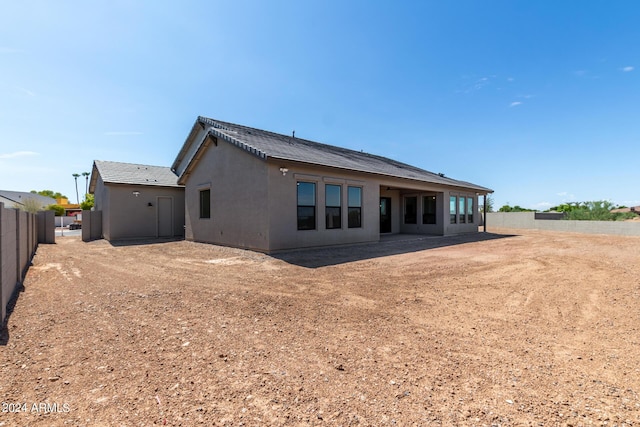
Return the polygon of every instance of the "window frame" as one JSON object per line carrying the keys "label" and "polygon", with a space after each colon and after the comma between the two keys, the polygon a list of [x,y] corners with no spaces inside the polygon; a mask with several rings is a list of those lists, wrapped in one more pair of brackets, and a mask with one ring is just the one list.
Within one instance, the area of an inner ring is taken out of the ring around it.
{"label": "window frame", "polygon": [[[342,185],[336,184],[327,183],[325,186],[325,229],[341,229],[342,227]],[[337,188],[338,192],[338,204],[336,205],[328,203],[328,188],[330,187]],[[337,216],[336,213],[336,208],[337,210]]]}
{"label": "window frame", "polygon": [[466,205],[467,210],[466,215],[467,213],[467,222],[471,224],[474,223],[474,208],[475,202],[474,200],[475,198],[471,196],[467,196],[467,207]]}
{"label": "window frame", "polygon": [[[296,181],[296,192],[297,214],[297,230],[300,231],[317,230],[317,212],[316,208],[317,202],[317,183],[309,181]],[[313,186],[313,205],[300,205],[300,184],[308,184]],[[301,209],[308,209],[313,208],[313,214],[309,216],[307,215],[301,217]],[[308,221],[313,223],[311,227],[305,227],[302,218],[306,218],[308,217],[313,219]]]}
{"label": "window frame", "polygon": [[450,224],[457,224],[458,222],[458,196],[452,195],[450,195],[449,200],[450,213],[449,211],[450,218]]}
{"label": "window frame", "polygon": [[[199,190],[199,219],[211,219],[211,188],[204,188]],[[202,203],[206,193],[207,197],[206,203]]]}
{"label": "window frame", "polygon": [[[403,223],[406,225],[417,225],[418,221],[417,215],[418,209],[418,196],[403,196]],[[413,218],[409,217],[409,220],[413,219],[413,221],[408,221],[408,216],[407,202],[410,200],[414,200],[414,207]]]}
{"label": "window frame", "polygon": [[458,211],[459,223],[462,224],[466,223],[466,197],[464,196],[459,196],[458,199]]}
{"label": "window frame", "polygon": [[[424,195],[422,200],[423,204],[422,209],[422,225],[433,225],[437,224],[437,199],[435,195]],[[433,205],[433,212],[428,212],[429,210],[427,207],[427,201],[433,202],[432,207]],[[428,221],[427,215],[432,215],[432,222]]]}
{"label": "window frame", "polygon": [[[362,228],[362,204],[363,188],[359,186],[347,186],[347,228]],[[352,206],[351,202],[350,191],[352,189],[358,190],[358,196],[359,198],[358,202],[358,206]],[[357,225],[352,225],[352,212],[358,212],[357,217]]]}

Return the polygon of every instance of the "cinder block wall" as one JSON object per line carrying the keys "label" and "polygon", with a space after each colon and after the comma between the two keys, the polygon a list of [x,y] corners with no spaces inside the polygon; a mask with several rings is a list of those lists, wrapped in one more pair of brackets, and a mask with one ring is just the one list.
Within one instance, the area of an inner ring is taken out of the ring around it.
{"label": "cinder block wall", "polygon": [[609,234],[631,236],[640,236],[640,223],[636,222],[616,221],[585,221],[563,220],[535,220],[535,212],[496,212],[494,213],[488,213],[486,220],[487,230],[491,231],[491,227],[508,228],[535,229],[564,232],[573,232],[589,234]]}
{"label": "cinder block wall", "polygon": [[22,281],[37,247],[38,241],[38,224],[36,215],[14,209],[5,209],[4,204],[0,202],[0,324],[4,323],[7,313],[7,306],[14,293]]}

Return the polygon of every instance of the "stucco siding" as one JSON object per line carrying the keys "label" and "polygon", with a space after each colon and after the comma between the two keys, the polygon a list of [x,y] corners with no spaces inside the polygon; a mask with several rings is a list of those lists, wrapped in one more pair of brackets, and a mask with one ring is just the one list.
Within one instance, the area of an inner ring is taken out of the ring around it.
{"label": "stucco siding", "polygon": [[158,223],[163,219],[158,217],[158,198],[167,197],[173,201],[172,212],[173,236],[182,236],[184,227],[184,190],[180,188],[115,184],[107,184],[105,190],[105,200],[108,201],[103,209],[103,234],[108,240],[135,238],[154,238],[159,237]]}
{"label": "stucco siding", "polygon": [[[454,234],[478,232],[478,226],[482,223],[480,213],[478,209],[478,199],[477,194],[456,190],[445,193],[444,205],[445,223],[445,234],[449,235]],[[470,196],[473,200],[473,222],[467,222],[462,223],[460,219],[460,212],[458,212],[456,223],[450,223],[450,207],[449,203],[451,195],[458,198],[463,197],[467,200]]]}
{"label": "stucco siding", "polygon": [[184,160],[176,165],[175,173],[179,176],[184,172],[188,165],[188,161],[194,156],[198,148],[198,144],[204,137],[206,133],[206,129],[203,129],[200,125],[196,124],[189,136],[189,140],[188,143],[190,143],[186,148],[186,150],[182,158]]}
{"label": "stucco siding", "polygon": [[[274,251],[286,249],[379,241],[379,182],[360,174],[352,174],[344,171],[283,162],[274,162],[269,164],[269,180],[270,250]],[[311,182],[316,184],[316,228],[312,230],[297,230],[297,182]],[[325,189],[327,184],[341,185],[341,228],[327,229],[325,217]],[[348,228],[348,186],[362,187],[361,228]],[[281,173],[280,166],[288,169],[286,176]]]}
{"label": "stucco siding", "polygon": [[[199,161],[198,165],[187,178],[185,190],[186,218],[186,238],[189,240],[268,251],[268,229],[269,219],[268,204],[267,165],[265,161],[224,141],[219,141],[217,145],[211,143]],[[200,218],[200,191],[210,190],[210,218]]]}

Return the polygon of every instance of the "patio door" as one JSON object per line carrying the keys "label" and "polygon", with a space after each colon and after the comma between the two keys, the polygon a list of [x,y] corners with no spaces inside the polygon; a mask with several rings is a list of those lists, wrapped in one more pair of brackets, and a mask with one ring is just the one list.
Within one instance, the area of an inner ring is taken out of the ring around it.
{"label": "patio door", "polygon": [[391,219],[391,198],[387,197],[380,197],[380,233],[390,233],[392,229],[391,224],[392,224]]}

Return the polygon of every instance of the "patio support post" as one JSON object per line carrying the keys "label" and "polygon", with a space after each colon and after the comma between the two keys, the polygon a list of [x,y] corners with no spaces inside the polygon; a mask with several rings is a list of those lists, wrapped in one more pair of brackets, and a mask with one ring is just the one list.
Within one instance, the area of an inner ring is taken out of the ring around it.
{"label": "patio support post", "polygon": [[487,233],[487,224],[486,226],[487,220],[487,196],[485,193],[483,196],[483,212],[484,210],[483,217],[483,232]]}

